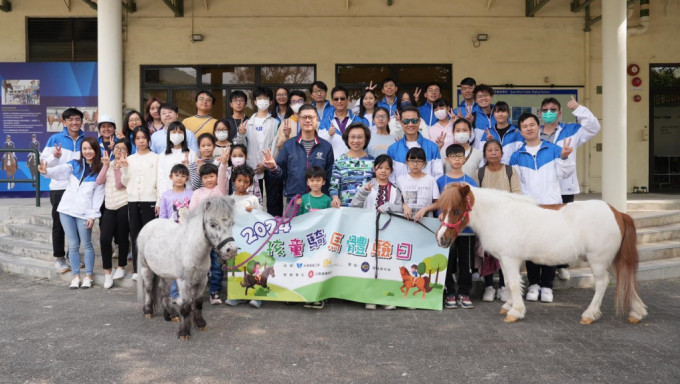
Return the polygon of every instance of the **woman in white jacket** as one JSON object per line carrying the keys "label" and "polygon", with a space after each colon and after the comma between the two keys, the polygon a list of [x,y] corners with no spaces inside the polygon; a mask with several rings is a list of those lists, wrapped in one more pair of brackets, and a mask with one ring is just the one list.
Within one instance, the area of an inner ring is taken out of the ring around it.
{"label": "woman in white jacket", "polygon": [[[105,193],[104,186],[96,183],[97,176],[102,167],[100,148],[96,138],[86,137],[81,144],[80,151],[81,158],[47,169],[47,163],[42,163],[39,167],[39,172],[49,178],[60,180],[68,180],[69,184],[65,191],[57,210],[68,241],[69,256],[73,277],[69,287],[73,289],[82,288],[90,288],[94,282],[93,270],[94,266],[94,250],[91,239],[91,234],[95,219],[100,217],[100,211],[104,198]],[[79,250],[81,241],[85,255],[85,262],[86,276],[81,283],[79,272],[80,268],[80,257]]]}

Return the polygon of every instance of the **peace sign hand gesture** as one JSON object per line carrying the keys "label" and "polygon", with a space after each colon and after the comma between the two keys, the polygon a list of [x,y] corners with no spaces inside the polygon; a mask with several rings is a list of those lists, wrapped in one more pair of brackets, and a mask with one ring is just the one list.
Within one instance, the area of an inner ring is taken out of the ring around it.
{"label": "peace sign hand gesture", "polygon": [[445,132],[442,132],[436,140],[436,142],[437,146],[441,149],[444,145],[446,134]]}
{"label": "peace sign hand gesture", "polygon": [[449,118],[449,119],[454,120],[456,116],[453,109],[450,107],[448,107],[447,110],[447,114]]}
{"label": "peace sign hand gesture", "polygon": [[53,154],[55,158],[60,158],[62,154],[62,148],[61,144],[57,144],[54,149]]}
{"label": "peace sign hand gesture", "polygon": [[374,90],[376,88],[378,84],[373,84],[372,79],[367,87],[366,85],[366,89],[369,90]]}
{"label": "peace sign hand gesture", "polygon": [[292,130],[290,126],[290,123],[288,119],[285,119],[283,122],[283,133],[286,139],[290,138],[290,135]]}
{"label": "peace sign hand gesture", "polygon": [[246,122],[247,122],[244,118],[238,129],[238,133],[242,135],[245,135],[246,133]]}
{"label": "peace sign hand gesture", "polygon": [[277,166],[275,159],[274,160],[271,150],[269,148],[265,150],[262,150],[263,158],[263,163],[265,167],[271,171],[275,170]]}
{"label": "peace sign hand gesture", "polygon": [[370,181],[364,185],[364,188],[365,190],[370,192],[372,190],[373,186],[373,184],[374,184],[372,180]]}
{"label": "peace sign hand gesture", "polygon": [[570,145],[572,139],[570,138],[564,141],[561,153],[561,159],[566,160],[571,153],[572,153],[573,149]]}
{"label": "peace sign hand gesture", "polygon": [[124,167],[128,167],[127,157],[127,153],[124,153],[121,158],[121,159],[115,161],[115,163],[114,168],[119,169]]}
{"label": "peace sign hand gesture", "polygon": [[416,105],[422,92],[419,87],[416,87],[415,91],[414,91],[413,95],[415,99],[414,107]]}
{"label": "peace sign hand gesture", "polygon": [[110,157],[108,151],[104,150],[102,156],[102,164],[104,167],[108,167],[110,164]]}

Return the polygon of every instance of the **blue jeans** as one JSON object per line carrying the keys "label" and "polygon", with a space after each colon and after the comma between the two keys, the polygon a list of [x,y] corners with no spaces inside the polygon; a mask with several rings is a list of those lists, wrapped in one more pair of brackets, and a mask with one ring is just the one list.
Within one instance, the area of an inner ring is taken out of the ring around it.
{"label": "blue jeans", "polygon": [[219,261],[217,253],[213,250],[211,250],[210,253],[211,266],[210,267],[209,288],[210,294],[215,292],[220,293],[222,290],[222,282],[224,273],[222,269],[222,265]]}
{"label": "blue jeans", "polygon": [[173,299],[175,299],[179,298],[178,286],[177,285],[176,280],[172,280],[171,285],[170,293],[170,297]]}
{"label": "blue jeans", "polygon": [[79,249],[81,240],[85,256],[85,264],[86,274],[92,275],[94,267],[94,258],[95,258],[93,245],[91,241],[92,229],[86,229],[87,220],[78,218],[62,213],[60,213],[60,221],[64,230],[68,244],[68,255],[73,275],[78,275],[80,271],[80,258]]}

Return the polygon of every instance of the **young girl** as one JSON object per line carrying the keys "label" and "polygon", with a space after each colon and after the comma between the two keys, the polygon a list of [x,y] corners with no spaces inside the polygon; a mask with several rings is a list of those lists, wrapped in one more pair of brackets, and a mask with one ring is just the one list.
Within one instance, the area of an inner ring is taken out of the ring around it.
{"label": "young girl", "polygon": [[409,149],[406,156],[409,173],[401,176],[397,179],[397,187],[401,190],[404,201],[404,216],[409,219],[413,217],[415,221],[419,218],[429,214],[426,209],[434,202],[439,199],[439,189],[435,178],[429,174],[422,172],[426,162],[426,155],[424,149],[417,147]]}
{"label": "young girl", "polygon": [[378,100],[375,92],[371,89],[366,89],[362,94],[360,98],[359,116],[365,120],[367,126],[371,131],[371,133],[375,133],[374,121],[373,117],[375,112],[375,108]]}
{"label": "young girl", "polygon": [[[108,156],[102,156],[103,167],[97,178],[97,183],[105,186],[105,209],[101,220],[100,233],[100,243],[103,268],[105,272],[104,289],[112,288],[113,280],[124,278],[127,261],[126,256],[129,250],[129,242],[128,197],[126,189],[122,182],[121,164],[131,150],[131,144],[127,139],[123,138],[115,144],[113,150],[114,160],[110,161]],[[115,236],[119,248],[118,267],[112,276],[112,258],[113,252],[112,241]]]}
{"label": "young girl", "polygon": [[144,121],[150,133],[151,134],[164,128],[164,125],[161,120],[160,113],[160,108],[163,103],[162,100],[155,97],[151,97],[145,104],[145,112]]}
{"label": "young girl", "polygon": [[375,133],[372,133],[370,141],[366,151],[369,155],[376,157],[386,154],[388,148],[397,140],[390,134],[389,121],[389,113],[387,109],[383,107],[376,107],[374,112],[373,119]]}
{"label": "young girl", "polygon": [[254,209],[261,210],[261,205],[260,205],[257,197],[248,192],[249,187],[253,184],[254,178],[254,172],[252,168],[246,165],[245,165],[234,168],[231,175],[231,179],[234,186],[234,191],[232,195],[235,202],[235,207],[236,211],[243,210],[250,212]]}
{"label": "young girl", "polygon": [[157,213],[156,203],[160,197],[157,191],[157,166],[158,156],[149,150],[150,136],[147,127],[139,126],[133,132],[137,153],[126,158],[120,159],[121,169],[121,183],[126,186],[128,202],[129,221],[134,271],[132,277],[135,281],[137,277],[137,252],[136,241],[139,233],[144,225],[155,218]]}
{"label": "young girl", "polygon": [[[157,182],[158,194],[160,195],[171,188],[170,180],[168,176],[173,165],[181,163],[188,167],[190,163],[194,163],[198,160],[196,154],[188,148],[186,137],[186,129],[182,123],[176,121],[169,124],[167,138],[166,148],[165,153],[161,154],[158,159],[157,176]],[[157,206],[160,207],[160,198],[157,202]]]}
{"label": "young girl", "polygon": [[199,148],[199,158],[196,163],[191,163],[187,166],[190,172],[190,180],[192,189],[195,190],[203,186],[198,171],[203,164],[210,164],[219,165],[219,162],[214,155],[215,151],[215,137],[209,133],[202,133],[197,140]]}
{"label": "young girl", "polygon": [[[446,157],[445,153],[448,146],[455,143],[453,129],[453,123],[450,118],[450,107],[448,103],[445,99],[438,99],[433,103],[434,115],[438,122],[429,128],[429,139],[438,145],[442,159]],[[444,172],[448,171],[446,162],[444,165]]]}
{"label": "young girl", "polygon": [[[245,146],[241,144],[233,145],[230,154],[230,161],[231,165],[227,169],[227,179],[232,180],[232,172],[235,168],[246,165],[247,155],[247,150]],[[263,206],[263,202],[260,188],[259,187],[259,183],[254,182],[247,188],[247,193],[250,195],[256,196],[260,205]],[[229,193],[231,194],[235,190],[235,186],[232,181],[229,186]]]}
{"label": "young girl", "polygon": [[462,169],[465,174],[472,177],[476,172],[482,162],[483,154],[482,156],[482,151],[473,148],[470,144],[470,140],[472,137],[473,131],[471,123],[465,119],[457,119],[453,124],[453,128],[454,142],[462,146],[465,150],[465,162]]}
{"label": "young girl", "polygon": [[[69,259],[74,277],[69,285],[70,289],[89,288],[94,284],[94,250],[91,240],[91,234],[95,219],[100,217],[100,211],[105,195],[104,186],[96,184],[96,178],[102,167],[101,153],[98,141],[91,137],[86,137],[82,142],[80,148],[80,159],[71,161],[47,169],[47,163],[43,162],[39,167],[39,172],[49,178],[60,180],[68,180],[69,183],[59,204],[57,210],[68,241]],[[79,250],[81,241],[85,255],[86,276],[81,283],[79,272],[80,266],[80,259]]]}
{"label": "young girl", "polygon": [[[224,119],[216,122],[214,126],[214,133],[215,137],[214,148],[212,156],[213,158],[220,157],[226,152],[228,153],[231,146],[231,141],[234,137],[230,137],[228,122]],[[200,136],[199,138],[199,151],[200,149]]]}

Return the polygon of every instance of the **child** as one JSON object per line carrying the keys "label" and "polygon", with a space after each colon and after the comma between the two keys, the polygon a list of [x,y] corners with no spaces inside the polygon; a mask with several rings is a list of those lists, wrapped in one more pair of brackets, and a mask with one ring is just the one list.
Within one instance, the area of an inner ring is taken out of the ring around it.
{"label": "child", "polygon": [[[196,209],[206,199],[213,196],[223,196],[227,194],[227,166],[228,158],[223,156],[219,167],[213,164],[205,164],[200,167],[199,172],[203,186],[197,190],[193,192],[189,206],[189,211]],[[216,254],[214,250],[211,250],[210,255],[211,264],[209,281],[210,289],[210,304],[215,305],[221,303],[219,295],[222,289],[223,270]]]}
{"label": "child", "polygon": [[[454,143],[461,145],[464,149],[465,160],[461,170],[467,175],[474,175],[481,164],[483,156],[481,148],[480,149],[474,148],[469,144],[473,134],[472,124],[467,119],[459,119],[454,122],[453,127]],[[447,161],[447,168],[449,163]]]}
{"label": "child", "polygon": [[438,145],[442,158],[445,157],[445,152],[449,145],[456,143],[453,132],[453,122],[450,117],[450,112],[451,113],[449,104],[445,99],[441,98],[434,102],[433,106],[434,108],[434,115],[437,121],[429,130],[429,139]]}
{"label": "child", "polygon": [[[562,198],[560,184],[561,179],[570,177],[575,172],[575,163],[567,160],[572,150],[571,139],[565,140],[562,147],[540,139],[540,124],[537,116],[530,113],[523,113],[518,120],[521,134],[527,142],[511,156],[509,165],[516,166],[520,176],[522,193],[532,196],[538,204],[546,205],[561,204]],[[540,298],[541,302],[553,302],[552,286],[555,275],[555,267],[536,264],[527,260],[526,265],[529,286],[526,297],[526,301],[536,301]]]}
{"label": "child", "polygon": [[[458,236],[450,248],[445,283],[447,294],[445,301],[445,308],[456,308],[459,306],[465,309],[472,309],[474,306],[469,297],[472,282],[471,259],[474,254],[475,235],[469,235],[467,236]],[[477,185],[474,180],[463,172],[463,165],[466,161],[465,153],[465,149],[462,145],[456,144],[452,144],[446,150],[446,160],[450,168],[448,172],[437,180],[437,184],[441,194],[448,184],[456,182],[464,182],[476,187]],[[456,297],[455,292],[456,282],[458,286],[458,296]],[[468,228],[461,233],[472,233]],[[456,267],[458,267],[458,276],[455,280]]]}
{"label": "child", "polygon": [[426,155],[424,150],[418,147],[414,147],[409,150],[406,155],[406,161],[410,173],[402,175],[397,179],[397,186],[401,190],[404,201],[404,216],[409,219],[413,218],[416,221],[420,220],[423,216],[427,215],[430,210],[431,205],[439,198],[439,189],[437,185],[437,181],[429,174],[422,172],[426,162]]}
{"label": "child", "polygon": [[321,191],[326,182],[326,173],[324,169],[318,166],[313,166],[306,171],[305,175],[310,192],[303,195],[297,202],[300,206],[299,215],[324,209],[331,208],[332,199]]}
{"label": "child", "polygon": [[[247,148],[241,144],[236,144],[231,147],[231,152],[229,153],[231,166],[227,168],[227,179],[234,181],[231,176],[234,169],[245,165],[247,160]],[[258,203],[262,208],[263,202],[259,183],[253,181],[247,190],[247,194],[257,197]],[[230,182],[229,187],[229,193],[231,194],[235,190],[235,186],[233,182]]]}
{"label": "child", "polygon": [[244,209],[250,213],[253,209],[262,210],[257,197],[248,193],[249,187],[253,184],[255,175],[253,169],[247,165],[243,165],[234,169],[231,176],[234,187],[234,193],[231,195],[235,202],[235,210]]}
{"label": "child", "polygon": [[[190,174],[190,181],[193,190],[196,190],[203,186],[201,180],[200,176],[198,171],[203,164],[210,164],[219,165],[219,162],[214,155],[215,145],[215,137],[209,133],[205,133],[198,137],[199,155],[199,159],[194,163],[189,163],[188,167]],[[226,156],[229,156],[228,151]]]}
{"label": "child", "polygon": [[[168,132],[167,138],[166,149],[164,153],[159,155],[157,171],[157,183],[158,193],[162,195],[166,191],[172,189],[172,185],[168,176],[173,166],[180,163],[186,166],[197,161],[196,153],[189,149],[186,138],[188,132],[182,123],[178,122],[171,122],[167,128]],[[155,206],[160,207],[160,198]]]}
{"label": "child", "polygon": [[[161,196],[161,201],[159,218],[166,219],[170,219],[180,224],[187,216],[192,195],[192,190],[186,188],[186,182],[189,177],[189,170],[184,164],[177,164],[172,167],[169,177],[172,182],[172,189],[165,191]],[[176,281],[172,280],[170,296],[173,300],[178,298],[179,294]]]}

